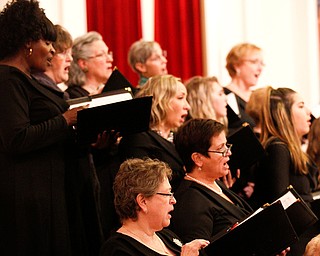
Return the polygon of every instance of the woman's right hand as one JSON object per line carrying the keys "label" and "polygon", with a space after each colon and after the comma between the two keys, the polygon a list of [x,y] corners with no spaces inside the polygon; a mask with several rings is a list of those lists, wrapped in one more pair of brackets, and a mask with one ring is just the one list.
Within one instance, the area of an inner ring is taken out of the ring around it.
{"label": "woman's right hand", "polygon": [[210,242],[206,240],[202,239],[196,239],[192,241],[183,245],[181,249],[181,256],[198,256],[199,254],[199,250],[200,250],[208,245],[209,245]]}
{"label": "woman's right hand", "polygon": [[63,117],[64,117],[69,127],[70,126],[76,125],[77,121],[77,112],[81,110],[85,109],[89,107],[89,104],[82,106],[70,109],[71,110],[67,110],[64,114],[63,112]]}

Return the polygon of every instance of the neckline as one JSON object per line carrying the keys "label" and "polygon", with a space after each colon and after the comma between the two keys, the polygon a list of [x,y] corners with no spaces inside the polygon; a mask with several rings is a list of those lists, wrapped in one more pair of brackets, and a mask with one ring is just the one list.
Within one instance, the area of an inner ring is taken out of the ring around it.
{"label": "neckline", "polygon": [[212,187],[208,185],[193,177],[187,174],[186,173],[186,177],[187,177],[193,181],[204,186],[205,187],[211,190],[217,194],[219,195],[223,194],[223,192],[221,188],[216,182],[217,181],[213,181],[213,182],[218,189],[219,191],[216,190]]}
{"label": "neckline", "polygon": [[[147,247],[157,252],[162,255],[166,256],[167,255],[171,255],[166,249],[164,244],[160,237],[155,233],[154,234],[154,235],[161,247],[161,251],[155,248],[153,248],[154,244],[154,240],[152,237],[152,240],[153,246],[151,246],[147,243],[144,240],[146,239],[142,239],[141,236],[142,235],[139,235],[134,232],[123,226],[122,227],[122,228],[133,236],[128,236],[136,240]],[[146,237],[150,238],[150,236],[143,232],[142,237]],[[128,234],[122,233],[123,234],[127,235]],[[166,254],[163,254],[164,253]]]}

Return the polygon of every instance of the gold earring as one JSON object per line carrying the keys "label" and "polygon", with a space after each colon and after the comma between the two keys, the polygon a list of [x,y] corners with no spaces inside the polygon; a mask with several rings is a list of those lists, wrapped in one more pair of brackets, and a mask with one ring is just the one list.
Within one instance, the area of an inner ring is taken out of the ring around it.
{"label": "gold earring", "polygon": [[85,67],[81,70],[85,73],[89,72],[88,71],[88,68],[86,67]]}
{"label": "gold earring", "polygon": [[29,52],[28,56],[31,56],[33,52],[33,49],[31,48],[29,48]]}
{"label": "gold earring", "polygon": [[202,170],[201,166],[199,166],[198,169],[200,172]]}

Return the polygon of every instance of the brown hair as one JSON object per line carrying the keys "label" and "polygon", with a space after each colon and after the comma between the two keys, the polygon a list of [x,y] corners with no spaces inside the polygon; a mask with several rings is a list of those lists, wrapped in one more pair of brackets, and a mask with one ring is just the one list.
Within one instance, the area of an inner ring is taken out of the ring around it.
{"label": "brown hair", "polygon": [[121,221],[128,219],[137,220],[137,212],[141,210],[136,201],[137,194],[141,194],[146,197],[150,197],[155,195],[160,185],[166,178],[171,179],[172,171],[169,166],[165,163],[156,159],[153,160],[149,158],[143,159],[133,158],[135,159],[129,159],[123,162],[115,178],[113,188],[115,197],[114,202],[116,211],[119,216]]}
{"label": "brown hair", "polygon": [[265,147],[276,138],[280,139],[282,143],[288,147],[295,170],[300,174],[307,174],[308,172],[307,164],[309,160],[306,154],[302,151],[300,139],[295,130],[292,119],[292,113],[293,97],[296,93],[295,91],[289,88],[282,88],[274,89],[269,86],[266,89],[266,94],[265,101],[261,104],[263,104],[261,115],[261,144]]}

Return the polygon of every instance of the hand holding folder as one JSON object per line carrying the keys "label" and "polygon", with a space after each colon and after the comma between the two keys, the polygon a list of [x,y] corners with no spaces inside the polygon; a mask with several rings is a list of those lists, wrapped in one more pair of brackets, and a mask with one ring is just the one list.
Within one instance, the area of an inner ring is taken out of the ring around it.
{"label": "hand holding folder", "polygon": [[268,256],[277,254],[289,247],[292,243],[298,239],[298,237],[282,205],[280,201],[278,202],[259,210],[241,222],[235,227],[220,233],[215,238],[204,250],[207,256],[220,256],[249,255],[263,255]]}
{"label": "hand holding folder", "polygon": [[[145,97],[132,99],[132,93],[130,99],[128,99],[127,93],[122,90],[102,94],[97,96],[87,97],[77,99],[70,103],[80,104],[84,105],[89,103],[90,107],[77,112],[77,127],[76,125],[77,139],[79,144],[88,144],[96,141],[98,134],[100,134],[104,131],[109,131],[114,130],[118,132],[122,135],[139,132],[146,131],[149,129],[149,125],[152,101],[152,97]],[[115,96],[118,102],[115,102]]]}
{"label": "hand holding folder", "polygon": [[266,204],[247,217],[247,218],[217,235],[208,247],[205,248],[205,253],[209,256],[215,256],[222,255],[226,256],[230,255],[276,255],[288,247],[297,240],[299,236],[315,223],[318,219],[312,211],[295,190],[290,185],[279,199],[275,200],[272,204]]}

